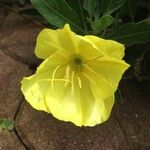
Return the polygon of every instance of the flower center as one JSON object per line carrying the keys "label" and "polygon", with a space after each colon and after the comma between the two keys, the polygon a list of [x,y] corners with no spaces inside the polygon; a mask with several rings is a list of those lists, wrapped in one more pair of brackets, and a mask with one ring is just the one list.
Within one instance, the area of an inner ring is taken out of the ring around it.
{"label": "flower center", "polygon": [[80,57],[75,57],[74,59],[74,63],[77,65],[81,65],[82,63],[82,61]]}
{"label": "flower center", "polygon": [[81,56],[77,55],[73,55],[73,57],[72,55],[69,61],[70,67],[76,71],[81,71],[83,67],[83,58],[82,60]]}

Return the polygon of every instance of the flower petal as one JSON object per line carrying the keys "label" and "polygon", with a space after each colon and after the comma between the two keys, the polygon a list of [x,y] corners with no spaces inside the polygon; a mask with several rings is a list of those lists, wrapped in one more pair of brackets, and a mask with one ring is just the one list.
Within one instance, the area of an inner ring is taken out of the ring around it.
{"label": "flower petal", "polygon": [[[53,94],[52,89],[52,79],[53,73],[56,67],[55,66],[51,66],[48,70],[41,71],[29,77],[25,77],[21,82],[22,84],[21,89],[26,99],[32,106],[33,107],[38,110],[43,110],[50,113],[50,108],[48,104],[48,102]],[[62,68],[60,68],[57,72],[57,74],[55,74],[55,79],[54,77],[53,82],[63,82],[64,85],[65,83],[65,79],[61,78],[64,77],[65,73],[64,67]]]}
{"label": "flower petal", "polygon": [[83,121],[82,120],[82,114],[81,107],[80,94],[78,89],[75,89],[75,94],[72,94],[71,91],[71,86],[69,85],[66,86],[68,87],[64,87],[64,85],[60,83],[56,83],[54,86],[55,96],[51,98],[48,102],[49,106],[50,106],[51,112],[53,116],[60,120],[67,121],[67,122],[70,121],[77,125],[78,126],[82,126]]}
{"label": "flower petal", "polygon": [[78,44],[79,50],[79,55],[87,60],[90,60],[95,58],[104,56],[104,55],[92,42],[88,39],[84,38],[80,36],[77,36],[81,39],[80,40]]}
{"label": "flower petal", "polygon": [[46,59],[46,61],[45,59],[37,69],[36,72],[37,73],[45,71],[49,71],[52,67],[56,67],[60,65],[64,65],[67,64],[67,60],[68,60],[66,56],[63,54],[61,50],[59,50],[57,51]]}
{"label": "flower petal", "polygon": [[[74,123],[79,126],[82,126],[82,116],[80,104],[80,94],[78,89],[75,89],[76,93],[75,91],[76,94],[71,94],[71,86],[70,84],[65,87],[65,82],[58,81],[54,81],[53,91],[51,87],[51,83],[50,79],[48,80],[47,80],[52,72],[53,71],[50,72],[41,72],[30,77],[26,78],[23,79],[21,89],[24,94],[26,99],[32,106],[33,107],[38,110],[43,110],[49,113],[51,113],[57,118],[61,120],[68,121],[70,121]],[[56,74],[57,80],[59,75],[60,76],[63,77],[63,76],[64,75],[59,73],[64,71],[61,68],[60,71]]]}
{"label": "flower petal", "polygon": [[[61,83],[55,84],[56,88],[56,96],[50,100],[48,101],[50,108],[52,114],[57,118],[64,121],[69,121],[73,123],[78,126],[93,126],[97,124],[99,124],[105,121],[109,118],[112,107],[114,103],[114,97],[112,96],[109,97],[103,100],[102,100],[99,98],[97,98],[98,96],[93,95],[90,85],[87,79],[82,77],[81,76],[82,87],[81,89],[76,81],[75,82],[75,93],[71,95],[71,91],[69,85],[65,90]],[[60,93],[59,95],[57,94]]]}
{"label": "flower petal", "polygon": [[45,95],[49,92],[50,86],[50,82],[40,82],[40,80],[47,78],[48,78],[49,74],[48,73],[44,73],[42,74],[41,74],[37,76],[36,74],[29,77],[25,77],[21,82],[22,83],[21,90],[22,91],[24,95],[26,100],[30,103],[32,107],[38,110],[43,110],[50,113],[50,110],[45,100]]}
{"label": "flower petal", "polygon": [[86,120],[85,125],[86,126],[96,126],[94,125],[99,124],[105,122],[109,117],[111,113],[112,108],[114,104],[114,97],[113,95],[109,97],[107,97],[107,98],[103,100],[97,99],[95,99],[95,101],[93,105],[93,109],[91,113],[90,114],[89,118]]}
{"label": "flower petal", "polygon": [[36,56],[42,59],[45,59],[54,53],[56,50],[61,49],[61,47],[60,42],[58,36],[59,38],[59,32],[61,31],[57,30],[47,29],[43,29],[39,34],[37,38],[37,41],[35,51]]}
{"label": "flower petal", "polygon": [[38,36],[35,51],[36,56],[40,58],[45,59],[51,55],[58,50],[64,50],[64,53],[71,55],[78,51],[78,41],[80,40],[76,35],[76,34],[72,32],[68,24],[66,24],[63,29],[51,30],[53,29],[43,29]]}
{"label": "flower petal", "polygon": [[99,50],[100,50],[106,55],[114,58],[121,59],[124,57],[124,52],[125,48],[124,45],[121,44],[117,42],[116,41],[103,39],[95,36],[89,35],[84,36],[85,39],[88,39],[96,45]]}
{"label": "flower petal", "polygon": [[127,70],[129,66],[129,65],[122,60],[118,60],[110,57],[103,57],[98,60],[92,61],[88,63],[88,66],[92,68],[95,72],[103,77],[109,84],[111,86],[116,90],[118,86],[119,82],[120,81],[122,76],[126,69]]}
{"label": "flower petal", "polygon": [[95,126],[97,124],[103,123],[105,121],[109,118],[112,107],[114,103],[114,96],[111,96],[103,100],[101,100],[99,96],[94,94],[93,92],[94,88],[93,90],[91,86],[89,85],[91,85],[89,80],[84,77],[81,77],[82,84],[82,88],[80,90],[80,101],[81,105],[82,119],[82,125],[85,126]]}
{"label": "flower petal", "polygon": [[102,100],[113,95],[116,89],[110,84],[109,83],[101,74],[99,74],[92,68],[86,65],[85,64],[84,73],[82,73],[90,82],[90,86],[92,90],[92,91],[96,97],[94,98],[99,99],[101,99]]}
{"label": "flower petal", "polygon": [[63,49],[68,51],[71,55],[77,53],[78,53],[79,49],[78,51],[78,44],[80,40],[80,38],[78,38],[78,36],[73,32],[71,30],[69,26],[69,24],[66,24],[63,29],[60,29],[59,36],[59,40],[61,44],[61,46]]}

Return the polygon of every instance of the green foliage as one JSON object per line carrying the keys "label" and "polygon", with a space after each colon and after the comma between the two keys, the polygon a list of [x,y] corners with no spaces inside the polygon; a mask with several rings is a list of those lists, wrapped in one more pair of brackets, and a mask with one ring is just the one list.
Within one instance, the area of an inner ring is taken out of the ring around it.
{"label": "green foliage", "polygon": [[66,1],[70,7],[74,9],[74,10],[78,15],[79,21],[80,19],[81,25],[85,26],[84,27],[86,33],[87,32],[86,25],[85,17],[84,16],[84,9],[82,4],[83,2],[83,0],[66,0]]}
{"label": "green foliage", "polygon": [[138,1],[140,0],[126,0],[126,5],[125,3],[127,13],[130,17],[132,20],[133,21],[134,21],[134,17],[135,17],[138,6]]}
{"label": "green foliage", "polygon": [[99,19],[101,15],[101,0],[97,0],[97,4],[94,12],[94,17],[95,21]]}
{"label": "green foliage", "polygon": [[91,23],[91,27],[94,32],[97,33],[101,33],[99,32],[105,29],[109,26],[115,22],[113,21],[115,21],[113,17],[109,15],[106,15],[102,17],[94,22]]}
{"label": "green foliage", "polygon": [[137,23],[133,23],[133,22],[125,24],[126,25],[121,26],[115,31],[114,32],[112,36],[112,40],[113,39],[122,43],[126,45],[127,46],[139,43],[145,43],[150,41],[150,19],[147,19]]}
{"label": "green foliage", "polygon": [[101,6],[102,14],[104,15],[108,14],[112,14],[114,12],[118,9],[124,4],[125,0],[101,0]]}
{"label": "green foliage", "polygon": [[14,126],[14,121],[7,119],[0,119],[0,128],[8,130],[13,130]]}
{"label": "green foliage", "polygon": [[75,11],[64,1],[66,0],[35,0],[31,0],[31,1],[34,6],[45,19],[50,23],[56,26],[57,27],[61,28],[63,27],[65,23],[69,23],[73,29],[82,32],[84,32],[82,28],[80,26],[80,20],[79,20],[77,15]]}
{"label": "green foliage", "polygon": [[97,3],[97,0],[84,0],[83,6],[85,10],[87,10],[89,14],[90,18],[92,18],[94,14]]}

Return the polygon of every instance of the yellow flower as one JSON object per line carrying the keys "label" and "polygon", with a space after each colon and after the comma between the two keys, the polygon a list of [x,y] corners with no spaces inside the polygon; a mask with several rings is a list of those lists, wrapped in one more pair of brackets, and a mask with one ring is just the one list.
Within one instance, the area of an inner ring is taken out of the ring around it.
{"label": "yellow flower", "polygon": [[102,39],[95,36],[88,35],[86,36],[81,36],[77,35],[71,31],[68,24],[66,24],[63,29],[59,29],[55,30],[47,29],[42,30],[37,39],[37,44],[35,50],[35,54],[40,58],[45,59],[43,63],[38,67],[35,74],[29,77],[25,77],[22,82],[21,81],[22,85],[21,89],[26,99],[34,108],[38,110],[42,110],[52,114],[55,117],[61,120],[73,122],[76,126],[93,126],[101,123],[105,121],[109,118],[114,101],[114,93],[116,89],[124,71],[130,66],[122,60],[121,60],[124,55],[124,46],[116,41]]}

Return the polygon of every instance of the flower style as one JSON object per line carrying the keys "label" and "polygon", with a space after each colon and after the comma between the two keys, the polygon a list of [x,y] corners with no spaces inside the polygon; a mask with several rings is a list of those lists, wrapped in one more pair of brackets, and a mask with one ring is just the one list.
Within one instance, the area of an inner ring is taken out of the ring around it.
{"label": "flower style", "polygon": [[80,36],[72,32],[68,24],[66,24],[63,29],[52,30],[50,29],[43,29],[40,33],[37,39],[37,44],[35,50],[36,56],[40,58],[45,59],[42,63],[37,69],[35,74],[29,77],[25,77],[22,81],[22,85],[21,89],[26,99],[34,108],[38,110],[42,110],[52,114],[55,117],[61,120],[73,122],[76,126],[93,126],[101,123],[105,121],[109,118],[114,101],[114,93],[117,88],[122,75],[129,66],[125,61],[121,60],[124,55],[124,46],[116,41],[102,39],[98,37],[90,35]]}

